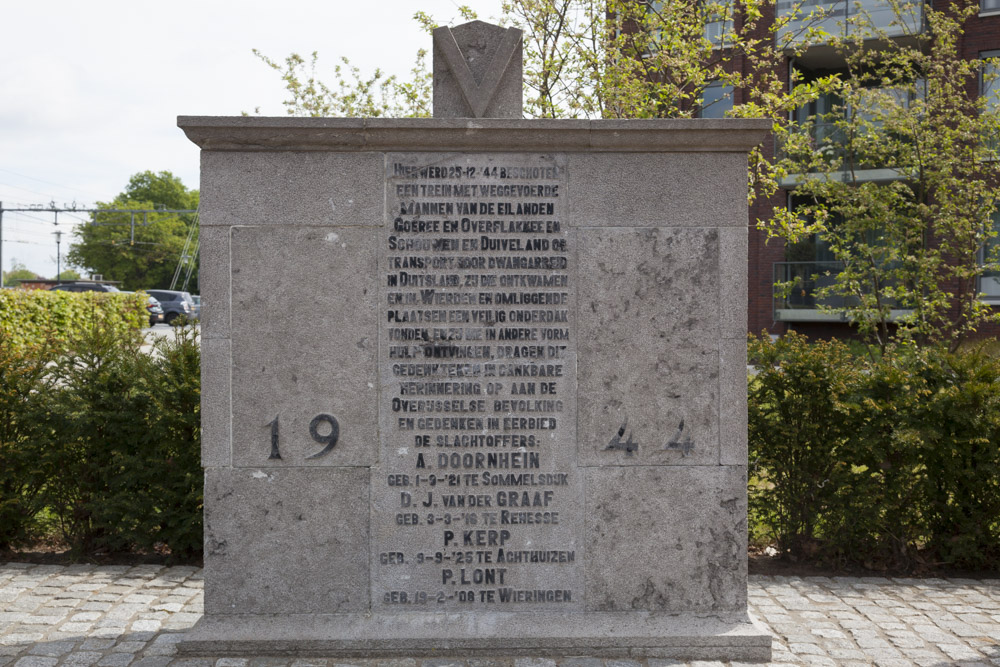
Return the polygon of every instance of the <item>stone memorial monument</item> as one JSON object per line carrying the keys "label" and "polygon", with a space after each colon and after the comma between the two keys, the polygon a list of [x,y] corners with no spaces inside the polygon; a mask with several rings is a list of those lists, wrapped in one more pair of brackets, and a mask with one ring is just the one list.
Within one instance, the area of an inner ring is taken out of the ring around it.
{"label": "stone memorial monument", "polygon": [[181,646],[181,653],[279,654],[341,656],[446,655],[568,655],[767,659],[771,639],[747,617],[746,388],[746,152],[766,136],[768,122],[749,120],[522,120],[520,31],[474,22],[434,31],[434,119],[179,118],[179,125],[202,150],[201,258],[205,501],[205,615]]}

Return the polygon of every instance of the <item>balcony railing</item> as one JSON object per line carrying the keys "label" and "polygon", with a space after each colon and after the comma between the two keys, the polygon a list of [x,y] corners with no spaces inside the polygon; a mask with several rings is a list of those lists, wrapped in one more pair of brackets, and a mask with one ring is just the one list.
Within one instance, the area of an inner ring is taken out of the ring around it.
{"label": "balcony railing", "polygon": [[[777,262],[773,263],[774,297],[774,320],[779,321],[801,322],[812,321],[824,321],[847,322],[850,318],[843,312],[835,312],[840,309],[849,308],[858,304],[857,298],[836,295],[820,296],[820,289],[835,285],[837,276],[846,266],[840,261],[808,262]],[[889,320],[891,321],[909,314],[910,310],[890,309]],[[885,304],[891,308],[896,304],[888,299]]]}
{"label": "balcony railing", "polygon": [[816,292],[821,288],[833,285],[836,280],[836,276],[844,267],[844,262],[777,262],[773,264],[774,274],[774,319],[784,321],[809,320],[845,320],[839,314],[820,311],[818,307],[823,306],[836,309],[851,305],[843,296],[819,297]]}
{"label": "balcony railing", "polygon": [[792,17],[785,25],[779,27],[778,36],[779,45],[786,48],[800,44],[807,40],[810,29],[815,29],[835,37],[847,37],[853,34],[873,34],[883,32],[888,38],[919,34],[923,31],[924,22],[922,1],[916,0],[897,4],[889,0],[778,0],[777,17]]}

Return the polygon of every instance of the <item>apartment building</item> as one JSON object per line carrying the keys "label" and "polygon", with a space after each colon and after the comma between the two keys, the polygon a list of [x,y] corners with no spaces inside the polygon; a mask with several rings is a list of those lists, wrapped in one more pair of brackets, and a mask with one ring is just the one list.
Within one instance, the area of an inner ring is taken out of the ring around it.
{"label": "apartment building", "polygon": [[[839,266],[823,239],[817,236],[793,247],[767,237],[753,225],[754,220],[770,218],[775,207],[796,207],[795,178],[788,178],[775,195],[765,201],[758,201],[751,206],[749,239],[748,330],[755,333],[765,330],[775,335],[794,330],[820,337],[851,335],[851,328],[842,315],[821,310],[822,305],[836,307],[842,303],[832,298],[821,299],[816,292]],[[927,30],[924,5],[917,3],[904,7],[887,0],[779,0],[775,13],[792,18],[776,32],[780,44],[792,45],[805,34],[802,22],[807,20],[827,33],[841,34],[850,28],[852,16],[863,12],[867,21],[893,39],[903,40]],[[959,46],[962,56],[967,59],[987,59],[1000,57],[1000,0],[981,0],[978,15],[968,22]],[[785,57],[780,75],[787,78],[793,67],[801,78],[836,71],[841,66],[836,51],[825,44],[815,42],[796,55]],[[742,102],[741,93],[716,85],[706,89],[701,117],[723,117],[734,102]],[[1000,308],[1000,274],[989,274],[981,279],[979,287],[985,302]],[[973,84],[994,108],[1000,108],[1000,83],[990,83],[988,76]],[[821,98],[811,108],[801,110],[802,117],[829,111],[835,101]],[[899,177],[886,170],[873,170],[869,178],[889,180]],[[707,26],[708,36],[727,30],[722,21]],[[788,293],[774,289],[777,282],[794,283],[796,287]],[[1000,336],[1000,326],[979,330],[979,335]],[[816,9],[823,11],[821,19],[804,17]],[[935,0],[933,7],[943,10],[948,0]],[[772,145],[764,147],[770,154],[781,149]],[[1000,230],[999,213],[994,216],[996,228]],[[987,71],[996,72],[996,65],[987,65]],[[775,17],[765,17],[765,23]],[[742,66],[737,58],[735,66]]]}

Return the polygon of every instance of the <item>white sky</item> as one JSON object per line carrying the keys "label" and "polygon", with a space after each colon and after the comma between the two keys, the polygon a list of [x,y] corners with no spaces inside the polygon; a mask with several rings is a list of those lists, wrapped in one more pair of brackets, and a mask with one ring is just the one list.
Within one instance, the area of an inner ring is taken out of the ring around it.
{"label": "white sky", "polygon": [[[177,115],[236,115],[259,107],[262,115],[284,115],[285,92],[279,76],[251,54],[254,47],[277,61],[294,51],[304,56],[319,50],[321,73],[330,73],[340,56],[347,56],[366,73],[378,68],[403,75],[412,67],[417,49],[432,44],[411,16],[418,10],[429,12],[440,24],[461,24],[456,6],[466,3],[486,20],[499,16],[500,0],[312,0],[180,0],[153,2],[146,0],[12,0],[3,5],[3,37],[0,41],[0,200],[5,208],[50,204],[87,206],[114,198],[135,172],[169,170],[191,188],[199,187],[198,150],[175,125]],[[48,278],[57,273],[53,214],[5,212],[3,218],[2,266],[8,271],[14,259]],[[84,216],[62,214],[57,228],[68,233]],[[71,238],[63,236],[61,249],[64,258]]]}

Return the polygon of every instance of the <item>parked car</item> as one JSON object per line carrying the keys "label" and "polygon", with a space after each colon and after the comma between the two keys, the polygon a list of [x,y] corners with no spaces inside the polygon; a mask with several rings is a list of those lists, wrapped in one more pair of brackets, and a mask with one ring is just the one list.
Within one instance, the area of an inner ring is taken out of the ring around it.
{"label": "parked car", "polygon": [[191,295],[194,302],[194,308],[195,316],[194,314],[195,319],[200,319],[201,307],[201,302],[200,295]]}
{"label": "parked car", "polygon": [[56,285],[49,289],[55,291],[84,292],[92,291],[99,292],[121,292],[118,288],[113,285],[103,283],[87,282],[75,282]]}
{"label": "parked car", "polygon": [[[154,297],[147,294],[148,302],[146,306],[146,309],[149,314],[149,324],[151,327],[158,323],[164,322],[164,312],[159,301]],[[127,291],[122,291],[122,293],[130,294],[135,292]]]}
{"label": "parked car", "polygon": [[184,316],[190,319],[197,319],[194,306],[194,302],[190,293],[183,291],[152,289],[145,290],[149,295],[154,297],[159,301],[164,312],[164,316],[166,324],[170,324],[179,316]]}

